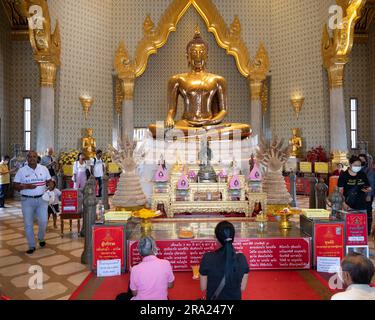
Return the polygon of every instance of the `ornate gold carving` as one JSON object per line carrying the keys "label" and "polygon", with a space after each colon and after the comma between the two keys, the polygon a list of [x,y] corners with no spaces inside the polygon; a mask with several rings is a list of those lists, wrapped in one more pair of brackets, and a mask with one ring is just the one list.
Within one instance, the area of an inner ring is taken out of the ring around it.
{"label": "ornate gold carving", "polygon": [[255,59],[249,63],[249,78],[252,80],[261,81],[265,80],[266,77],[268,72],[269,72],[269,68],[270,64],[268,54],[263,44],[261,43],[257,52]]}
{"label": "ornate gold carving", "polygon": [[355,29],[354,42],[357,43],[368,43],[369,38],[369,34],[372,26],[375,19],[375,1],[373,0],[367,0],[365,6],[363,10],[360,18],[356,24]]}
{"label": "ornate gold carving", "polygon": [[123,81],[121,81],[122,86],[123,94],[125,100],[133,100],[134,90],[134,83],[136,75],[135,72],[135,66],[133,62],[131,62],[127,51],[125,48],[124,42],[120,42],[120,44],[118,48],[115,56],[114,67],[119,79]]}
{"label": "ornate gold carving", "polygon": [[117,114],[121,114],[122,112],[122,103],[124,99],[124,95],[123,91],[122,80],[117,77],[116,76],[115,93],[115,109]]}
{"label": "ornate gold carving", "polygon": [[57,67],[60,65],[61,43],[59,25],[58,21],[56,21],[55,31],[52,34],[51,29],[51,21],[46,0],[26,0],[22,10],[28,10],[24,13],[28,20],[29,30],[29,37],[33,52],[34,60],[39,64],[40,74],[40,85],[43,87],[54,87],[55,83]]}
{"label": "ornate gold carving", "polygon": [[[144,38],[138,43],[133,64],[136,78],[140,76],[144,73],[147,66],[149,56],[156,53],[167,41],[170,32],[175,31],[179,21],[189,7],[192,6],[196,9],[205,22],[209,32],[213,33],[219,46],[226,50],[228,54],[234,56],[239,72],[246,77],[252,76],[252,79],[264,80],[265,75],[268,71],[269,65],[268,57],[263,45],[260,46],[256,59],[252,62],[249,56],[248,50],[241,38],[241,25],[238,16],[235,17],[229,29],[224,20],[211,0],[173,0],[164,13],[156,28],[149,15],[145,19],[143,27],[144,31]],[[123,77],[119,76],[120,80]]]}
{"label": "ornate gold carving", "polygon": [[250,86],[251,98],[253,100],[261,100],[261,96],[263,85],[263,81],[256,80],[252,80],[249,78],[248,78]]}
{"label": "ornate gold carving", "polygon": [[348,61],[348,57],[351,52],[353,44],[355,24],[361,16],[360,13],[365,4],[366,0],[359,0],[345,1],[341,0],[336,2],[343,7],[345,13],[342,22],[338,28],[334,29],[331,37],[329,33],[327,23],[324,27],[321,46],[322,50],[323,64],[327,70],[329,75],[330,88],[343,87],[344,71],[344,67]]}
{"label": "ornate gold carving", "polygon": [[145,36],[149,37],[153,37],[155,34],[154,23],[151,18],[150,14],[148,14],[145,19],[143,27],[144,33]]}
{"label": "ornate gold carving", "polygon": [[263,84],[261,95],[261,101],[262,109],[263,113],[267,112],[268,108],[269,100],[269,89],[266,81],[264,81]]}
{"label": "ornate gold carving", "polygon": [[28,30],[28,22],[25,13],[27,13],[26,5],[25,1],[17,0],[1,0],[2,4],[10,25],[12,29],[12,31],[21,31]]}

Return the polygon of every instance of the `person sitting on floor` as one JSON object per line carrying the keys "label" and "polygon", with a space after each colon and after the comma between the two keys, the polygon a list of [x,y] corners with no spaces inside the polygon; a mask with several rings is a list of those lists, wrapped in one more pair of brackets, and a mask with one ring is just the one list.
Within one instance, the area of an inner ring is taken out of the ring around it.
{"label": "person sitting on floor", "polygon": [[154,239],[148,236],[149,237],[143,237],[139,240],[138,247],[139,252],[142,257],[142,262],[131,268],[130,279],[130,286],[133,296],[132,300],[168,300],[168,289],[173,287],[175,278],[172,269],[170,262],[156,257],[157,251],[156,245]]}
{"label": "person sitting on floor", "polygon": [[249,269],[248,263],[245,256],[241,253],[236,253],[233,246],[235,231],[233,224],[227,221],[222,221],[215,227],[215,235],[221,246],[217,251],[204,254],[200,266],[200,285],[203,292],[207,290],[206,297],[207,300],[241,300],[241,296],[247,285]]}
{"label": "person sitting on floor", "polygon": [[350,254],[344,258],[341,264],[342,274],[342,279],[344,283],[347,287],[346,291],[336,294],[331,297],[331,300],[375,300],[375,288],[371,287],[371,282],[375,272],[374,266],[372,262],[366,257],[358,253]]}

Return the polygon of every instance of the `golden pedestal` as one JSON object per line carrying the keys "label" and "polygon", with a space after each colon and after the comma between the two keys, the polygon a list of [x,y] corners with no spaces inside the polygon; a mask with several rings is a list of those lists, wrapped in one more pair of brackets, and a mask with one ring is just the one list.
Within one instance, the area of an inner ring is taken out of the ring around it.
{"label": "golden pedestal", "polygon": [[[199,127],[190,127],[181,124],[177,122],[174,127],[169,134],[170,134],[171,138],[173,137],[173,130],[180,133],[182,132],[184,136],[183,135],[182,139],[195,139],[206,135],[212,140],[233,140],[234,137],[239,136],[243,139],[250,137],[252,133],[250,126],[246,124],[236,123],[224,123],[216,125],[205,126]],[[154,139],[157,138],[157,133],[160,132],[164,138],[164,132],[168,129],[163,126],[158,126],[154,124],[149,125],[149,129],[151,132]],[[177,139],[181,137],[176,133]]]}

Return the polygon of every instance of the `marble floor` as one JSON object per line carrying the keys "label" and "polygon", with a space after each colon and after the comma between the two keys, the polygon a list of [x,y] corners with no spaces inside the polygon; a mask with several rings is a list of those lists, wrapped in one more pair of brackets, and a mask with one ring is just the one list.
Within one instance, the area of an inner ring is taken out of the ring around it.
{"label": "marble floor", "polygon": [[[73,222],[72,232],[70,232],[69,223],[65,222],[65,233],[62,239],[60,235],[60,221],[58,221],[58,229],[53,228],[52,218],[50,219],[47,230],[46,239],[47,244],[45,248],[37,248],[33,255],[27,255],[25,252],[28,248],[24,233],[22,214],[19,202],[12,201],[8,201],[6,209],[0,209],[0,291],[13,299],[20,300],[68,300],[70,296],[87,276],[90,272],[88,266],[81,264],[80,259],[84,245],[84,239],[79,237],[77,231],[76,222]],[[35,291],[29,287],[37,284],[36,278],[41,274],[43,276],[41,280],[42,288]],[[298,197],[298,205],[301,207],[308,207],[308,197]],[[374,241],[370,241],[371,257],[375,264]],[[35,226],[35,233],[37,233],[37,226]]]}
{"label": "marble floor", "polygon": [[[80,259],[84,245],[84,239],[78,236],[76,222],[73,221],[73,232],[70,232],[69,221],[65,222],[65,226],[64,239],[60,235],[60,221],[58,220],[58,229],[53,228],[52,217],[49,222],[45,239],[47,244],[43,249],[37,246],[37,250],[32,255],[28,255],[24,252],[29,248],[24,234],[23,220],[19,202],[7,202],[5,209],[0,209],[0,291],[13,299],[22,300],[67,300],[74,291],[82,282],[90,272],[88,266],[81,264]],[[29,289],[34,285],[42,282],[43,287],[39,290]],[[38,274],[42,274],[41,281],[36,281]],[[35,224],[34,229],[35,234],[37,234],[38,227]]]}

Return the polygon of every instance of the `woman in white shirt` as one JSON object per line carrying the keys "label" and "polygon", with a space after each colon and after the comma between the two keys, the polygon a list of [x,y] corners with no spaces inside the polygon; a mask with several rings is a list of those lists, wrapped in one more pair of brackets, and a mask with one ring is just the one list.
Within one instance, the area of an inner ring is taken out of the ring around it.
{"label": "woman in white shirt", "polygon": [[84,157],[83,153],[80,153],[76,162],[74,163],[73,168],[73,176],[74,188],[77,189],[83,189],[87,181],[87,175],[86,170],[90,170],[90,167],[85,160]]}

